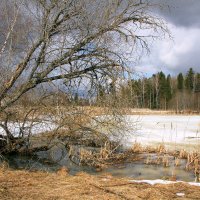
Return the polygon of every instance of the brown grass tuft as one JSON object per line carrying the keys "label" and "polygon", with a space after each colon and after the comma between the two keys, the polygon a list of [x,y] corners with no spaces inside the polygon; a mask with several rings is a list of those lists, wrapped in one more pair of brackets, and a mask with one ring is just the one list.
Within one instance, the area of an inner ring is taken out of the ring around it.
{"label": "brown grass tuft", "polygon": [[61,176],[67,176],[69,173],[69,169],[63,166],[63,167],[60,168],[57,172],[58,175]]}

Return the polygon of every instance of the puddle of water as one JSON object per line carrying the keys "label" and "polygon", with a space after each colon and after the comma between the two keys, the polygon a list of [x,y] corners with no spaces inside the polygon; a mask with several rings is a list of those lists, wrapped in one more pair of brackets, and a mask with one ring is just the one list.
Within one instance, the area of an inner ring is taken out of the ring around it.
{"label": "puddle of water", "polygon": [[[186,160],[180,160],[181,165],[178,167],[174,167],[174,161],[173,156],[169,157],[169,161],[170,167],[163,167],[162,165],[148,164],[144,164],[144,161],[148,154],[144,154],[141,156],[145,159],[137,161],[130,163],[126,163],[115,166],[110,167],[100,172],[96,172],[94,168],[89,167],[85,166],[79,166],[73,163],[69,158],[66,150],[64,151],[58,148],[51,151],[52,152],[46,151],[48,152],[37,152],[38,158],[35,157],[25,156],[12,155],[6,158],[9,164],[10,168],[17,169],[37,170],[41,170],[51,172],[57,171],[59,169],[63,166],[67,167],[72,175],[82,171],[95,175],[96,174],[109,173],[114,176],[121,177],[126,177],[140,180],[145,179],[149,180],[160,179],[169,179],[172,175],[172,174],[176,175],[177,180],[191,182],[195,180],[195,175],[191,172],[189,172],[184,169],[185,168]],[[150,155],[152,160],[156,160],[156,154]]]}
{"label": "puddle of water", "polygon": [[193,173],[184,170],[183,167],[176,167],[172,166],[168,167],[164,167],[159,165],[147,165],[142,163],[136,162],[133,163],[126,164],[121,168],[115,167],[111,167],[103,171],[103,173],[110,173],[114,175],[112,176],[122,177],[126,177],[141,180],[145,180],[164,179],[168,179],[174,174],[176,175],[176,179],[182,181],[191,182],[195,180],[195,177]]}
{"label": "puddle of water", "polygon": [[30,157],[32,156],[12,155],[6,156],[5,159],[8,163],[10,168],[14,169],[18,169],[35,170],[43,171],[54,172],[61,168],[63,166],[67,167],[69,170],[71,175],[74,175],[79,172],[82,171],[93,174],[95,173],[95,169],[87,166],[79,166],[71,161],[69,158],[66,150],[63,151],[63,150],[59,148],[55,149],[52,150],[54,151],[44,151],[38,152],[36,156]]}

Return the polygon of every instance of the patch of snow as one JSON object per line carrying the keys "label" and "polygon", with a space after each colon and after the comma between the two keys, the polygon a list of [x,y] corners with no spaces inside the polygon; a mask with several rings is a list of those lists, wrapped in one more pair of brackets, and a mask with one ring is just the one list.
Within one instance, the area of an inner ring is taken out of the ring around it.
{"label": "patch of snow", "polygon": [[163,180],[159,179],[155,179],[157,180],[131,180],[131,182],[140,183],[146,183],[151,185],[160,184],[172,184],[177,182]]}
{"label": "patch of snow", "polygon": [[186,183],[190,185],[196,186],[200,186],[200,183],[190,182],[176,181],[170,181],[158,179],[154,180],[132,180],[129,182],[140,183],[146,183],[151,185],[160,184],[167,184],[182,183]]}
{"label": "patch of snow", "polygon": [[[52,131],[53,130],[57,127],[56,124],[50,123],[52,122],[43,121],[39,123],[35,123],[31,124],[31,122],[26,122],[25,127],[24,125],[24,130],[22,130],[26,133],[24,134],[28,134],[28,133],[31,128],[31,134],[34,135],[32,134],[37,134],[48,131]],[[14,136],[18,136],[20,132],[20,127],[22,127],[22,123],[10,122],[9,124],[8,122],[8,127],[10,131]],[[1,126],[0,128],[0,135],[5,135],[5,131],[4,130]]]}
{"label": "patch of snow", "polygon": [[200,144],[200,115],[190,115],[192,116],[186,115],[142,115],[138,117],[137,115],[129,115],[125,117],[129,125],[133,124],[135,130],[130,133],[130,137],[124,141],[124,144],[132,145],[135,141],[142,144],[147,145],[158,143],[170,143],[175,145],[178,144]]}
{"label": "patch of snow", "polygon": [[193,182],[189,182],[190,185],[196,186],[200,186],[200,183]]}
{"label": "patch of snow", "polygon": [[176,193],[177,196],[181,197],[185,196],[185,193]]}

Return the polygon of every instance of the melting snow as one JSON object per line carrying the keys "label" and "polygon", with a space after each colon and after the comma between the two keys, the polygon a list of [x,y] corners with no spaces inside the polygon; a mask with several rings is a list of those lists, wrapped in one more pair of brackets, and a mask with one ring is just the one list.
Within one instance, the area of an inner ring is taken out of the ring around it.
{"label": "melting snow", "polygon": [[128,142],[131,146],[132,143],[136,141],[140,143],[144,144],[163,143],[171,143],[175,145],[178,144],[200,144],[200,116],[196,115],[169,115],[142,115],[140,116],[132,115],[127,116],[127,121],[130,125],[134,123],[135,130],[130,134],[132,135],[128,138]]}
{"label": "melting snow", "polygon": [[[25,134],[29,134],[28,133],[31,128],[31,134],[36,134],[48,131],[54,130],[57,126],[54,124],[50,122],[46,122],[45,121],[38,123],[34,123],[32,124],[29,122],[26,123],[25,126],[24,130]],[[18,136],[18,135],[20,132],[20,127],[22,127],[22,123],[14,123],[10,122],[9,124],[8,122],[8,127],[11,132],[14,136]],[[2,127],[0,127],[0,135],[5,135],[5,133]]]}
{"label": "melting snow", "polygon": [[196,186],[200,186],[200,183],[190,182],[176,181],[169,181],[158,179],[154,180],[132,180],[129,182],[140,183],[146,183],[151,185],[160,184],[167,184],[182,183],[186,183],[190,185]]}

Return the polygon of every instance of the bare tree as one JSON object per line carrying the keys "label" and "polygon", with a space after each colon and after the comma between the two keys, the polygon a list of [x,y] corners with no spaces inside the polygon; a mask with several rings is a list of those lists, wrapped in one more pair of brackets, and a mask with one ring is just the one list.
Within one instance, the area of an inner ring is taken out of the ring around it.
{"label": "bare tree", "polygon": [[91,90],[99,85],[99,81],[108,83],[112,80],[116,80],[121,77],[130,70],[126,65],[128,46],[130,49],[129,53],[139,50],[148,50],[148,38],[153,39],[168,32],[163,20],[156,16],[153,10],[157,5],[150,3],[152,1],[124,0],[105,0],[101,1],[97,0],[92,1],[90,0],[26,0],[23,1],[17,0],[14,2],[9,0],[9,5],[15,8],[15,13],[10,22],[6,36],[1,44],[0,51],[9,53],[8,45],[12,35],[23,32],[23,36],[26,46],[20,45],[22,40],[17,40],[16,45],[12,48],[19,49],[12,58],[12,62],[5,62],[6,69],[11,71],[9,75],[0,87],[0,112],[4,112],[23,96],[27,92],[39,86],[50,83],[63,84],[68,87],[74,85],[83,86],[86,82]]}

